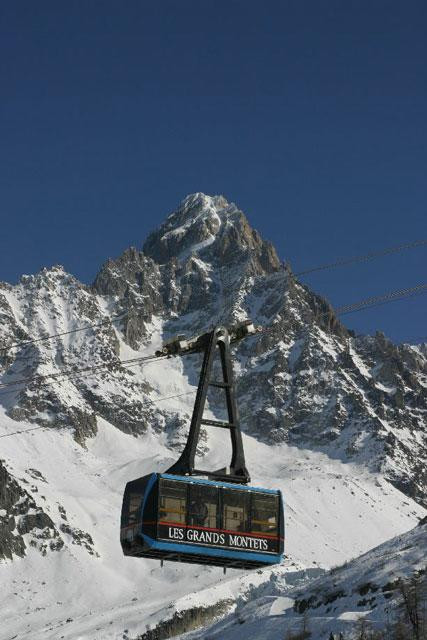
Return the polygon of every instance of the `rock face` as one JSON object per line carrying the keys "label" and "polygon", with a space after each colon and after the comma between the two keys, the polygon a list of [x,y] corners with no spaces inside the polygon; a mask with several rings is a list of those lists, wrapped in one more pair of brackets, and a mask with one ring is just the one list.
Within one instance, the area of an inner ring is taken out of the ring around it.
{"label": "rock face", "polygon": [[[392,344],[381,332],[371,337],[350,334],[326,301],[298,282],[288,267],[281,264],[272,245],[251,228],[243,212],[220,196],[210,197],[199,193],[189,196],[146,241],[141,251],[131,248],[116,260],[107,260],[90,288],[83,285],[60,267],[45,269],[35,276],[24,276],[18,285],[0,284],[0,344],[20,346],[4,349],[0,358],[0,370],[3,384],[31,378],[26,384],[11,385],[6,396],[0,389],[0,401],[14,420],[28,420],[54,428],[72,429],[78,442],[83,445],[97,431],[97,418],[101,416],[121,430],[137,435],[149,429],[167,434],[174,445],[188,424],[188,418],[151,401],[156,397],[149,372],[117,362],[154,351],[162,340],[178,333],[193,335],[221,322],[225,324],[249,318],[270,330],[245,341],[237,348],[238,394],[243,430],[268,444],[287,441],[297,446],[320,448],[347,461],[358,460],[374,469],[382,469],[389,479],[404,492],[427,506],[426,487],[427,347]],[[95,375],[75,375],[42,384],[36,375],[57,374],[95,365],[106,365]],[[195,371],[184,361],[182,377],[195,384]],[[58,339],[43,341],[47,334],[62,333]],[[77,327],[95,325],[85,331],[72,333]],[[213,396],[210,407],[221,416]]]}
{"label": "rock face", "polygon": [[204,261],[214,264],[220,268],[232,263],[250,262],[249,272],[254,275],[276,272],[280,267],[280,262],[272,245],[262,239],[258,233],[250,227],[245,216],[234,204],[230,204],[221,196],[209,197],[199,192],[184,199],[177,211],[171,214],[163,225],[149,236],[143,247],[143,252],[157,263],[162,265],[174,260],[184,262],[191,256],[200,255]]}
{"label": "rock face", "polygon": [[36,548],[44,555],[49,551],[58,551],[64,546],[64,542],[50,517],[41,507],[37,505],[33,498],[9,472],[2,461],[0,461],[0,559],[12,559],[13,555],[23,557],[27,548],[26,539],[28,544]]}
{"label": "rock face", "polygon": [[227,599],[208,606],[202,606],[196,607],[179,612],[175,612],[172,618],[166,620],[159,623],[154,629],[150,630],[139,636],[134,640],[166,640],[209,624],[212,620],[221,617],[232,607],[233,603],[232,599]]}

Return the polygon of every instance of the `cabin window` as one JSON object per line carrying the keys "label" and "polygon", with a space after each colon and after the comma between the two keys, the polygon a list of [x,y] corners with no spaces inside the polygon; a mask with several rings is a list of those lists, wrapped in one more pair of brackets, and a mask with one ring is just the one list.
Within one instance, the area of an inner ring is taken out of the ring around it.
{"label": "cabin window", "polygon": [[138,521],[139,511],[141,506],[141,502],[142,496],[138,493],[131,493],[129,497],[129,511],[128,524],[130,525],[134,524]]}
{"label": "cabin window", "polygon": [[222,490],[222,501],[223,529],[230,531],[235,531],[248,532],[248,526],[250,507],[250,493],[231,489],[232,490]]}
{"label": "cabin window", "polygon": [[279,509],[278,498],[276,495],[269,494],[253,493],[252,498],[251,523],[251,529],[253,533],[262,533],[277,534],[278,528],[278,507]]}
{"label": "cabin window", "polygon": [[218,492],[217,488],[212,486],[194,483],[190,485],[188,525],[198,527],[217,528],[218,498]]}
{"label": "cabin window", "polygon": [[187,491],[187,485],[182,482],[178,482],[162,479],[160,483],[159,510],[159,521],[161,521],[179,524],[186,524]]}

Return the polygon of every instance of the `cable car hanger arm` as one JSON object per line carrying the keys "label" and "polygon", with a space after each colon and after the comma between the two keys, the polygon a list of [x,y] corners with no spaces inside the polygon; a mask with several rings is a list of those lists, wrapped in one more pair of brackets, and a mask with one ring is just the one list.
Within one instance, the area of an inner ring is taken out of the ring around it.
{"label": "cable car hanger arm", "polygon": [[[204,357],[187,441],[179,460],[166,472],[177,475],[205,475],[213,479],[246,484],[251,480],[246,466],[238,410],[236,403],[231,356],[230,343],[257,332],[252,322],[246,322],[229,329],[218,327],[207,333],[187,341],[183,337],[179,336],[165,345],[158,355],[182,355],[204,350]],[[213,471],[195,469],[195,457],[202,424],[209,426],[224,428],[229,430],[232,444],[232,456],[229,466]],[[209,386],[224,389],[228,421],[205,419],[203,417]],[[213,364],[218,351],[220,358],[223,380],[212,380]]]}

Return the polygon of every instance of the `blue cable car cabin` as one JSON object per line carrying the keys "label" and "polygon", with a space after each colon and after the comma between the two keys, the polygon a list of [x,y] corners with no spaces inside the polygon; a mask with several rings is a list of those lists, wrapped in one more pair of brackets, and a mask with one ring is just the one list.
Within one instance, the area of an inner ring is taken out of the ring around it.
{"label": "blue cable car cabin", "polygon": [[244,569],[248,569],[280,563],[284,549],[284,521],[282,497],[280,491],[177,475],[154,473],[127,483],[123,502],[121,524],[121,544],[125,555]]}

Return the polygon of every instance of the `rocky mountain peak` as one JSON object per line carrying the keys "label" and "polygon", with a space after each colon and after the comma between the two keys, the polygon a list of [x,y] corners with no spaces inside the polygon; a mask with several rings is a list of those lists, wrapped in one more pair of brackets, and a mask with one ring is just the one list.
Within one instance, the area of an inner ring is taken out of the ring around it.
{"label": "rocky mountain peak", "polygon": [[228,222],[228,218],[231,212],[237,211],[235,205],[231,205],[221,196],[210,196],[200,193],[195,193],[187,196],[181,203],[177,210],[173,212],[161,226],[149,236],[143,247],[144,252],[161,264],[173,258],[183,259],[192,253],[196,253],[212,244],[216,241],[222,226]]}
{"label": "rocky mountain peak", "polygon": [[54,265],[50,267],[45,267],[35,274],[27,275],[22,275],[20,279],[19,284],[25,288],[32,287],[37,289],[44,288],[51,290],[57,289],[59,290],[65,284],[72,284],[79,287],[83,286],[75,277],[67,272],[62,265]]}
{"label": "rocky mountain peak", "polygon": [[222,195],[210,196],[200,193],[193,193],[184,198],[177,210],[173,212],[161,226],[149,236],[143,247],[144,253],[160,264],[164,264],[173,259],[182,262],[192,255],[199,255],[209,263],[240,262],[244,259],[252,261],[253,271],[260,273],[270,273],[280,268],[280,262],[273,246],[262,239],[258,232],[251,228],[244,213],[233,203],[229,203]]}
{"label": "rocky mountain peak", "polygon": [[[230,300],[235,296],[244,281],[253,277],[270,275],[281,271],[282,267],[272,244],[264,240],[257,231],[251,228],[243,212],[234,204],[228,202],[222,195],[210,196],[201,193],[194,193],[186,197],[175,211],[150,235],[140,251],[130,247],[118,259],[106,261],[93,284],[93,290],[100,295],[119,296],[125,304],[118,310],[123,311],[132,305],[144,308],[143,319],[144,323],[151,321],[152,315],[167,316],[202,310],[202,328],[221,308],[221,314],[229,311],[233,317],[232,305],[224,299]],[[136,334],[142,338],[141,331]]]}

